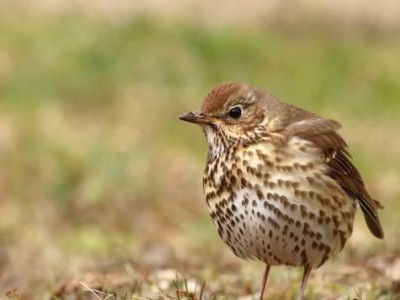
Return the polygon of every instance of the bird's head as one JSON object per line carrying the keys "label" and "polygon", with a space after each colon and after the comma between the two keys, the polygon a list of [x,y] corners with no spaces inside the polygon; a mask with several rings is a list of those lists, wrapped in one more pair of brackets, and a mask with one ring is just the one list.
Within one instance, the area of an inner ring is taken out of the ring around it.
{"label": "bird's head", "polygon": [[235,82],[219,84],[211,90],[207,95],[204,100],[200,111],[184,113],[179,119],[200,125],[205,133],[210,150],[217,146],[229,145],[237,141],[252,138],[257,133],[257,129],[261,127],[265,128],[271,120],[269,118],[268,110],[279,104],[276,100],[265,93],[261,90],[248,85]]}

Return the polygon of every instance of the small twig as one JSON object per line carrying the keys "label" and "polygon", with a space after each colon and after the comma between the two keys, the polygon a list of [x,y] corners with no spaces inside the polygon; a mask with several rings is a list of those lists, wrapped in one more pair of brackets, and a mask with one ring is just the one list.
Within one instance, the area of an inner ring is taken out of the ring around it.
{"label": "small twig", "polygon": [[177,299],[180,300],[180,295],[179,284],[179,280],[177,272],[176,274],[176,281],[174,280],[173,282],[175,286],[176,290]]}
{"label": "small twig", "polygon": [[204,280],[201,287],[200,291],[199,300],[202,300],[203,299],[203,295],[205,287],[206,282],[204,281],[206,280]]}
{"label": "small twig", "polygon": [[[114,297],[112,294],[110,294],[97,290],[93,289],[89,287],[84,283],[83,282],[79,282],[79,284],[86,290],[84,291],[89,291],[91,293],[99,300],[105,300],[110,299]],[[101,298],[98,294],[105,296],[105,298]]]}

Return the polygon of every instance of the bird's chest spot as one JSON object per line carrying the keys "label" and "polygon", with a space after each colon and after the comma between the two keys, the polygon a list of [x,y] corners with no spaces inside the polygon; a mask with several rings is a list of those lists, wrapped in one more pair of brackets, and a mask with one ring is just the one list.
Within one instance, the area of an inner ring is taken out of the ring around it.
{"label": "bird's chest spot", "polygon": [[239,205],[248,198],[253,198],[252,194],[260,196],[262,189],[268,188],[268,183],[276,164],[273,157],[273,151],[265,147],[263,149],[256,146],[244,148],[234,147],[233,149],[214,159],[208,161],[204,174],[203,183],[207,203],[210,209],[214,210],[219,203],[231,202],[234,201]]}

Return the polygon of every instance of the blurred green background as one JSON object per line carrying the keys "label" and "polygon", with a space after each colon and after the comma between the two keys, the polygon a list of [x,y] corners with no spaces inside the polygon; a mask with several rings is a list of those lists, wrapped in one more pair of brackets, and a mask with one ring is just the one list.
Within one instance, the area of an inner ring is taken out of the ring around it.
{"label": "blurred green background", "polygon": [[[287,102],[340,121],[344,126],[341,132],[351,147],[351,151],[371,193],[386,206],[381,213],[386,235],[385,242],[376,241],[367,231],[362,219],[358,219],[355,233],[342,254],[332,260],[324,276],[332,276],[330,287],[310,287],[310,294],[319,299],[323,296],[344,294],[354,298],[357,292],[381,299],[397,299],[400,276],[387,271],[396,261],[399,252],[400,148],[400,26],[385,23],[385,17],[366,22],[357,15],[343,19],[330,15],[308,13],[307,7],[291,19],[280,6],[278,17],[267,20],[264,15],[252,15],[252,23],[232,15],[215,23],[210,19],[225,15],[225,10],[191,5],[175,8],[121,8],[124,1],[96,9],[95,2],[85,5],[41,1],[24,5],[0,4],[0,96],[0,292],[4,295],[37,299],[76,293],[82,285],[67,284],[88,274],[104,276],[122,264],[126,273],[117,271],[129,296],[164,295],[160,279],[148,279],[161,270],[177,269],[185,277],[206,280],[209,293],[219,295],[248,295],[257,291],[262,266],[239,261],[223,246],[212,225],[202,199],[201,178],[207,150],[201,131],[177,120],[182,112],[198,109],[204,96],[212,86],[224,81],[238,80],[262,87]],[[277,268],[270,284],[278,286],[276,297],[291,299],[298,289],[300,272]],[[238,277],[226,279],[223,275],[233,270]],[[106,281],[112,291],[118,291],[120,286]],[[313,277],[314,284],[324,282],[324,277]],[[342,277],[334,275],[343,266]],[[282,277],[290,281],[282,284]],[[212,9],[208,19],[207,9]]]}

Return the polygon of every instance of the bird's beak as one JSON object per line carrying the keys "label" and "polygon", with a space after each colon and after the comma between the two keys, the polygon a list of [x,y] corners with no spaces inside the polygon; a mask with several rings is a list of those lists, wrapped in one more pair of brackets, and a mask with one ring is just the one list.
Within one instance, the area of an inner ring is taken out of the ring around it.
{"label": "bird's beak", "polygon": [[197,124],[208,124],[213,123],[213,118],[206,116],[201,112],[189,112],[182,114],[179,118],[181,120]]}

